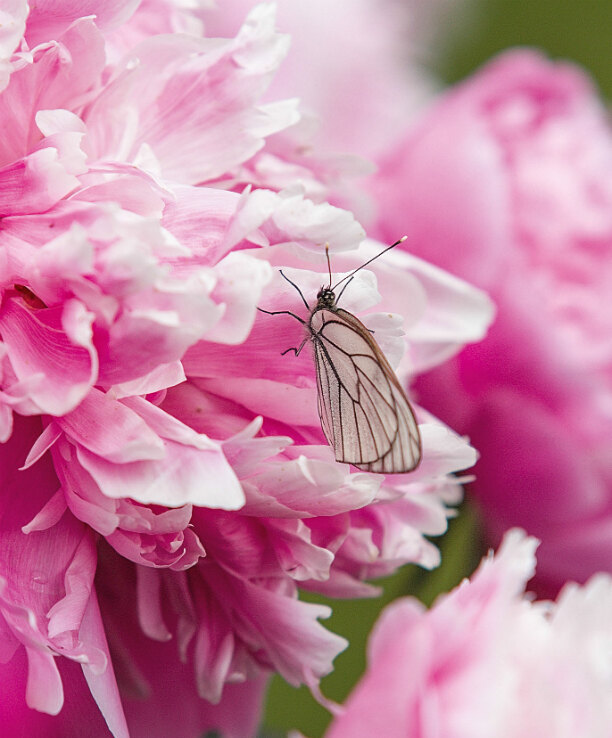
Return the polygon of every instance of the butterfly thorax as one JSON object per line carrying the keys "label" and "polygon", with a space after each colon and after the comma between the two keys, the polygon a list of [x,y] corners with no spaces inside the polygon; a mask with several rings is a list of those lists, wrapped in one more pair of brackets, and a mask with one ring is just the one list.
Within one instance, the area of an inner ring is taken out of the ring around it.
{"label": "butterfly thorax", "polygon": [[323,309],[321,308],[331,309],[335,307],[336,303],[336,297],[334,292],[331,288],[327,287],[322,287],[319,291],[317,295],[317,309]]}

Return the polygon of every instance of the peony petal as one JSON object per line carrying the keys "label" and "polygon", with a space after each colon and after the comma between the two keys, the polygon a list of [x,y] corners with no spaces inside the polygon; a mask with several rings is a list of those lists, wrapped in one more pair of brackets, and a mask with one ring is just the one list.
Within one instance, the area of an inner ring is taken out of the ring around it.
{"label": "peony petal", "polygon": [[147,636],[157,641],[163,642],[171,639],[172,635],[165,625],[162,613],[161,588],[161,578],[157,572],[147,567],[137,567],[138,612],[140,627]]}
{"label": "peony petal", "polygon": [[83,664],[83,672],[91,693],[97,704],[114,738],[129,738],[129,734],[106,639],[104,628],[96,597],[91,596],[88,601],[88,605],[85,610],[79,633],[80,637],[105,654],[107,658],[106,668],[102,671],[92,669],[90,665]]}
{"label": "peony petal", "polygon": [[225,307],[225,312],[219,323],[206,334],[206,340],[229,344],[240,344],[245,341],[255,321],[257,304],[264,288],[270,280],[272,272],[270,267],[267,263],[239,253],[231,253],[216,265],[215,272],[219,280],[212,294],[213,299]]}
{"label": "peony petal", "polygon": [[52,422],[46,426],[33,445],[25,461],[20,470],[25,470],[37,462],[55,443],[61,436],[61,432],[55,423]]}
{"label": "peony petal", "polygon": [[97,0],[79,0],[71,3],[67,6],[62,0],[38,0],[28,16],[27,37],[30,45],[60,37],[72,23],[86,16],[95,16],[96,25],[101,29],[109,30],[127,21],[138,5],[137,0],[112,0],[101,3]]}
{"label": "peony petal", "polygon": [[[91,319],[81,306],[67,304],[65,312],[54,308],[32,311],[15,298],[5,301],[0,312],[0,326],[7,348],[7,352],[17,376],[22,380],[31,380],[37,382],[30,390],[31,399],[45,412],[56,415],[64,414],[76,407],[86,394],[93,383],[97,370],[96,356],[91,341]],[[64,319],[70,333],[65,332]]]}
{"label": "peony petal", "polygon": [[32,532],[46,530],[52,527],[61,519],[67,508],[65,497],[62,490],[58,490],[32,519],[27,525],[22,526],[21,530],[24,534],[28,534]]}
{"label": "peony petal", "polygon": [[183,367],[179,361],[166,364],[162,364],[154,369],[146,375],[140,378],[114,386],[111,390],[112,394],[118,399],[138,395],[146,395],[181,384],[186,379]]}
{"label": "peony petal", "polygon": [[5,2],[0,13],[0,92],[5,89],[8,83],[11,70],[10,60],[13,53],[18,47],[24,32],[29,9],[25,0],[9,0],[9,2]]}
{"label": "peony petal", "polygon": [[5,135],[0,143],[0,165],[4,165],[27,155],[39,141],[40,133],[34,122],[34,115],[39,110],[66,108],[71,109],[71,102],[96,84],[104,64],[104,42],[92,19],[82,18],[63,32],[58,40],[40,45],[33,49],[31,55],[11,75],[10,81],[0,98],[0,116],[5,125],[4,129]]}
{"label": "peony petal", "polygon": [[161,459],[164,454],[162,441],[137,414],[120,402],[97,390],[91,390],[77,409],[57,419],[58,426],[72,439],[92,452],[113,462],[124,464],[139,459]]}
{"label": "peony petal", "polygon": [[0,170],[0,215],[15,215],[38,212],[48,209],[60,199],[78,186],[79,180],[67,171],[55,148],[47,147],[39,150],[22,159],[14,162]]}
{"label": "peony petal", "polygon": [[77,452],[78,460],[94,479],[104,495],[114,499],[120,499],[127,496],[144,504],[157,504],[174,507],[190,504],[231,510],[240,509],[244,503],[244,494],[240,485],[221,450],[201,450],[171,442],[166,456],[158,461],[137,461],[114,464],[80,447]]}
{"label": "peony petal", "polygon": [[[137,64],[132,60],[98,98],[88,113],[87,120],[88,129],[87,144],[93,157],[133,160],[143,142],[154,152],[166,178],[193,184],[220,176],[255,153],[263,144],[263,137],[296,121],[298,116],[293,109],[261,110],[254,106],[287,48],[286,39],[274,34],[274,8],[262,5],[253,10],[236,40],[214,46],[207,42],[188,37],[176,38],[168,36],[149,39],[137,49]],[[109,116],[117,123],[109,126]],[[140,90],[136,97],[131,93],[134,89]]]}
{"label": "peony petal", "polygon": [[454,471],[466,469],[474,466],[478,457],[475,449],[471,447],[467,441],[454,433],[448,428],[439,423],[419,424],[423,447],[423,458],[417,469],[411,475],[410,480],[416,482],[430,478],[442,477]]}
{"label": "peony petal", "polygon": [[62,684],[55,660],[51,653],[33,648],[26,648],[28,660],[28,679],[26,693],[26,701],[29,707],[53,715],[57,715],[63,706],[64,698]]}
{"label": "peony petal", "polygon": [[[226,234],[231,227],[240,199],[237,194],[209,187],[191,187],[178,185],[173,187],[174,199],[165,206],[162,225],[190,250],[189,269],[193,258],[199,263],[209,266],[213,265],[223,258],[234,244],[227,242]],[[180,270],[180,263],[175,267]]]}

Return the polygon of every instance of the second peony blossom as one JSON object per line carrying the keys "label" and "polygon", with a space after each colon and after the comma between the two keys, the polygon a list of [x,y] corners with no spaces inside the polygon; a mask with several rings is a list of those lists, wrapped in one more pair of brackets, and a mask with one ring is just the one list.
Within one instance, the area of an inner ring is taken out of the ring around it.
{"label": "second peony blossom", "polygon": [[610,260],[612,256],[612,135],[607,111],[583,71],[569,64],[549,61],[535,52],[520,50],[505,53],[468,80],[442,95],[401,139],[394,142],[371,185],[379,207],[378,235],[384,238],[406,222],[410,250],[488,290],[498,306],[497,318],[486,340],[419,381],[419,396],[450,424],[468,434],[481,453],[472,490],[481,507],[490,540],[496,544],[510,526],[519,525],[542,541],[537,579],[540,593],[553,596],[568,578],[584,582],[597,570],[612,571],[612,468],[608,442],[612,434],[612,303]]}
{"label": "second peony blossom", "polygon": [[567,585],[554,603],[533,601],[525,592],[525,586],[534,573],[536,540],[515,529],[507,533],[497,555],[486,558],[471,579],[437,600],[429,612],[411,597],[396,601],[385,609],[370,639],[368,671],[347,701],[346,710],[332,725],[325,738],[369,738],[383,735],[389,738],[452,736],[456,738],[525,738],[545,735],[556,738],[579,734],[585,738],[604,738],[609,734],[612,712],[609,696],[612,685],[612,578],[603,574],[593,577],[585,586]]}

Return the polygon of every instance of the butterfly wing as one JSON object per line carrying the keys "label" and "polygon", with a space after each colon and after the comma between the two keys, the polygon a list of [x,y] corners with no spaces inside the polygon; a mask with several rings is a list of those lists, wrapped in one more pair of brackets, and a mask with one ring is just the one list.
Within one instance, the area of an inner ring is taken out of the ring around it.
{"label": "butterfly wing", "polygon": [[417,467],[421,457],[421,441],[414,413],[393,370],[369,332],[357,318],[347,311],[340,309],[316,308],[311,315],[310,328],[313,337],[318,393],[318,408],[323,431],[334,452],[337,461],[351,464],[365,471],[388,473],[406,473]]}

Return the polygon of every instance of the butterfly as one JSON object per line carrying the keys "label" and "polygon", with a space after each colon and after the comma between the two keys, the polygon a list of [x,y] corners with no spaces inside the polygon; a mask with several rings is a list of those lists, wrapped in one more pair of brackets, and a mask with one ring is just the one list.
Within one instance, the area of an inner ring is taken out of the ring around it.
{"label": "butterfly", "polygon": [[[259,310],[270,315],[291,315],[306,328],[306,336],[299,347],[285,350],[282,355],[292,351],[298,356],[309,339],[313,343],[317,385],[317,401],[322,430],[335,455],[336,461],[350,464],[364,471],[382,473],[406,473],[414,470],[421,460],[422,450],[421,438],[413,410],[395,373],[368,329],[352,313],[337,306],[342,294],[356,273],[377,258],[403,241],[403,237],[333,285],[328,245],[326,251],[330,283],[320,288],[315,306],[311,309],[298,286],[280,270],[280,275],[297,290],[309,314],[307,321],[292,312]],[[336,288],[346,282],[337,297]]]}

